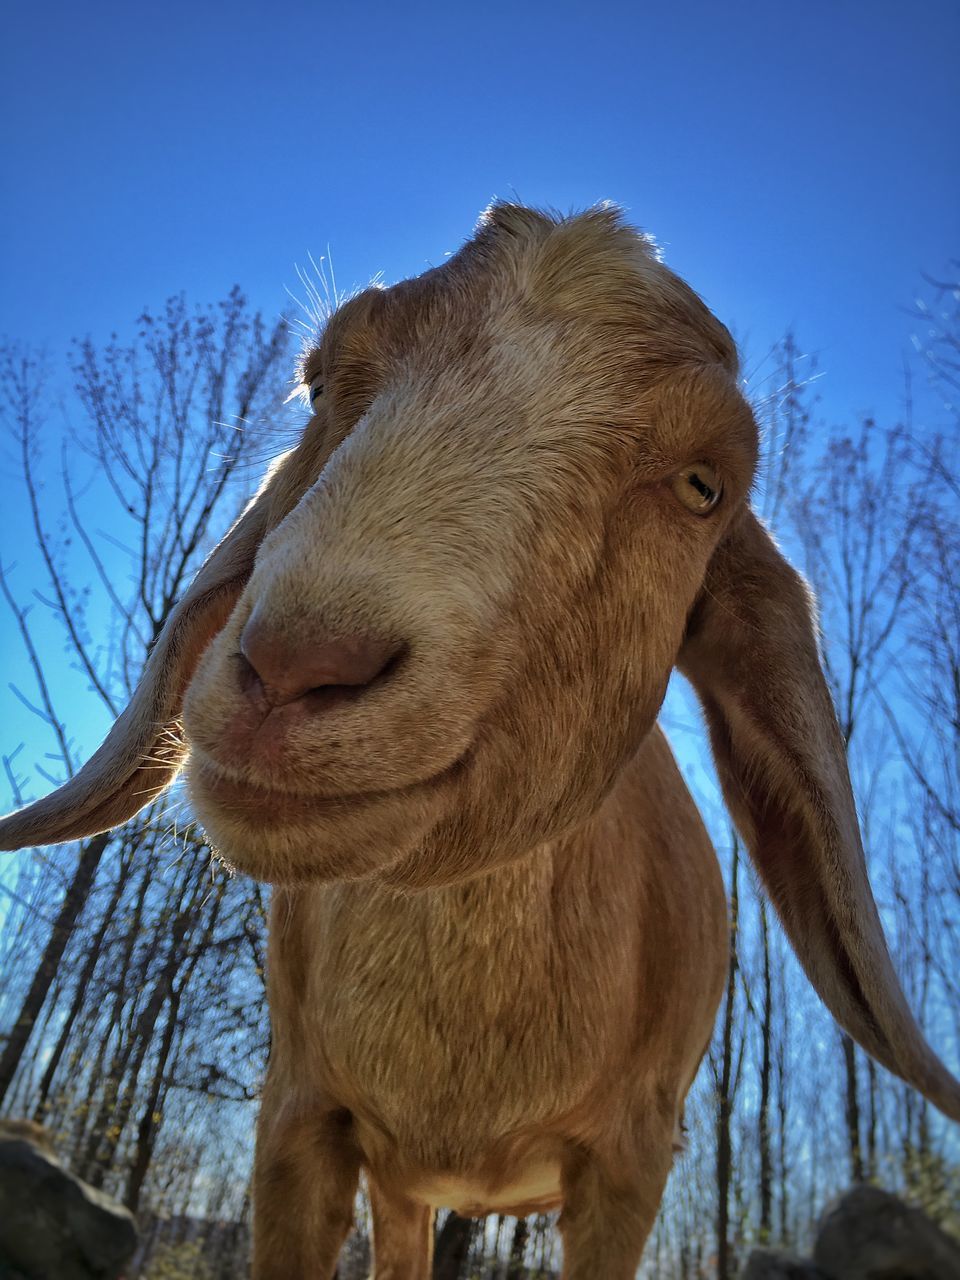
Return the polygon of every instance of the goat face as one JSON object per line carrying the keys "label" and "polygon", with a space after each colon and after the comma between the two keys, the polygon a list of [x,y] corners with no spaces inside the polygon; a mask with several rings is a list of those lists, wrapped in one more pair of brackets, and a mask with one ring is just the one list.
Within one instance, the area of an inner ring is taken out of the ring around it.
{"label": "goat face", "polygon": [[[305,381],[319,391],[316,413],[272,490],[268,526],[249,583],[189,684],[184,711],[191,797],[211,838],[238,866],[261,879],[302,881],[378,874],[406,886],[444,883],[488,869],[560,833],[594,809],[655,719],[711,550],[750,483],[757,439],[751,415],[736,388],[733,344],[698,299],[655,259],[646,243],[605,210],[559,225],[526,211],[500,207],[486,219],[474,240],[445,266],[388,290],[365,292],[337,312],[302,367]],[[723,497],[704,515],[676,496],[694,463],[722,478]]]}
{"label": "goat face", "polygon": [[264,880],[307,883],[368,876],[405,888],[448,884],[498,866],[572,826],[595,809],[654,720],[675,660],[701,695],[725,798],[809,977],[840,1023],[875,1057],[960,1120],[960,1087],[922,1039],[898,985],[869,885],[841,738],[820,664],[808,592],[745,504],[756,456],[756,428],[736,386],[736,357],[728,333],[611,210],[562,221],[503,205],[488,214],[473,241],[441,268],[388,290],[364,293],[336,313],[302,373],[321,397],[299,445],[283,458],[168,618],[130,703],[89,763],[57,791],[0,820],[0,849],[75,839],[124,822],[167,786],[188,754],[191,797],[212,838],[239,867]]}

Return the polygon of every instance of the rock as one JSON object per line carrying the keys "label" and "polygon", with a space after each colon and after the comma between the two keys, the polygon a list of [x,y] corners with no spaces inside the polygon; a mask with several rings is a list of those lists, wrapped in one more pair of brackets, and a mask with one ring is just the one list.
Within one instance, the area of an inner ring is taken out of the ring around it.
{"label": "rock", "polygon": [[41,1124],[27,1119],[6,1117],[0,1117],[0,1138],[20,1138],[31,1143],[51,1155],[56,1155],[49,1132]]}
{"label": "rock", "polygon": [[866,1186],[855,1188],[826,1210],[821,1220],[814,1250],[814,1259],[818,1266],[838,1280],[958,1280],[960,1276],[960,1246],[921,1212],[908,1206],[894,1195],[876,1188]]}
{"label": "rock", "polygon": [[740,1280],[833,1280],[812,1262],[786,1253],[764,1249],[753,1249]]}
{"label": "rock", "polygon": [[30,1134],[0,1136],[0,1280],[118,1280],[136,1245],[136,1233],[131,1213],[72,1175]]}

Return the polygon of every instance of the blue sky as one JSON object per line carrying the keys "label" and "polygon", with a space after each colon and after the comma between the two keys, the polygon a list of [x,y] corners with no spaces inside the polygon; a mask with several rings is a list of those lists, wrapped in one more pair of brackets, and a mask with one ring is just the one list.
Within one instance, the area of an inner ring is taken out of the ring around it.
{"label": "blue sky", "polygon": [[0,331],[60,346],[77,333],[101,336],[129,325],[143,304],[180,289],[211,299],[239,281],[264,308],[281,309],[297,263],[331,246],[341,284],[348,287],[383,269],[388,280],[420,270],[467,235],[480,208],[495,194],[566,208],[614,198],[665,244],[668,258],[757,351],[788,323],[820,351],[836,412],[883,407],[900,393],[899,359],[911,325],[898,309],[909,304],[921,271],[936,272],[960,252],[960,95],[955,91],[960,9],[954,0],[903,2],[599,4],[297,4],[65,4],[8,6],[2,45],[4,192],[0,213],[0,239],[6,248]]}
{"label": "blue sky", "polygon": [[[903,360],[916,325],[905,313],[925,271],[939,274],[960,252],[960,97],[955,89],[960,11],[954,0],[810,3],[518,4],[247,3],[28,5],[20,1],[5,11],[0,65],[2,153],[0,332],[62,352],[71,337],[128,332],[141,308],[181,289],[197,300],[213,300],[236,282],[270,315],[289,305],[284,286],[298,288],[295,267],[331,248],[340,287],[349,288],[382,271],[388,281],[423,269],[468,236],[479,210],[495,195],[569,209],[609,197],[663,243],[668,262],[686,276],[745,343],[753,365],[788,325],[819,358],[823,412],[837,421],[867,410],[892,418],[900,408]],[[21,553],[17,502],[3,503],[0,559]],[[16,469],[0,449],[0,481],[12,486]]]}

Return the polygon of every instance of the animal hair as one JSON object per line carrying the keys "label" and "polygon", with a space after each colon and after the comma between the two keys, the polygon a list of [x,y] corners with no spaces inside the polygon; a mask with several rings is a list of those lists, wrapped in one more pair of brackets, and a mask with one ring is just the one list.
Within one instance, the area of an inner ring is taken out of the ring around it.
{"label": "animal hair", "polygon": [[189,794],[211,841],[234,868],[274,885],[268,958],[272,1048],[258,1128],[254,1183],[255,1280],[332,1277],[362,1169],[371,1191],[376,1276],[427,1280],[435,1209],[523,1214],[561,1207],[565,1280],[626,1280],[634,1275],[681,1135],[684,1101],[710,1037],[729,961],[726,904],[716,856],[656,720],[671,670],[678,665],[699,694],[727,803],[808,976],[837,1019],[876,1059],[960,1119],[960,1087],[925,1042],[902,997],[870,890],[841,739],[820,665],[810,593],[748,505],[757,459],[757,427],[738,382],[737,351],[726,329],[612,206],[566,218],[499,203],[455,256],[415,279],[365,291],[337,307],[298,369],[314,408],[297,445],[282,456],[168,620],[130,704],[88,766],[56,793],[0,822],[2,847],[77,838],[126,820],[185,766]]}

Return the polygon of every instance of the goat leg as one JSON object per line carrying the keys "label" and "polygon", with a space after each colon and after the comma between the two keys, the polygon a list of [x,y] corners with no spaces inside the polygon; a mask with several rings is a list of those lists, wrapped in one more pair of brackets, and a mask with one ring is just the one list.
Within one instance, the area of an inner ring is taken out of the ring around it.
{"label": "goat leg", "polygon": [[373,1280],[430,1280],[433,1250],[433,1210],[384,1188],[368,1173],[368,1182],[373,1224]]}
{"label": "goat leg", "polygon": [[564,1207],[559,1224],[563,1242],[564,1263],[561,1280],[634,1280],[647,1238],[652,1230],[673,1158],[672,1118],[669,1125],[657,1124],[646,1126],[634,1150],[625,1155],[623,1148],[609,1152],[579,1149],[570,1151],[564,1169]]}
{"label": "goat leg", "polygon": [[271,1091],[268,1079],[259,1120],[253,1182],[253,1280],[333,1280],[341,1247],[353,1223],[353,1205],[359,1179],[360,1159],[353,1137],[350,1114],[338,1109],[292,1107],[279,1088]]}

